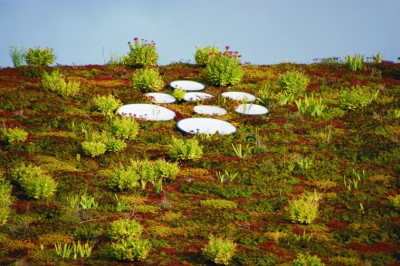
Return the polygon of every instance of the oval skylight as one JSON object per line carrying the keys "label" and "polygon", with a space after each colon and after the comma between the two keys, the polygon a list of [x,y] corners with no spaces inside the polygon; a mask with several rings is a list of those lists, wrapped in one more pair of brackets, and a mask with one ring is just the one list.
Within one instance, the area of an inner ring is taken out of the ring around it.
{"label": "oval skylight", "polygon": [[172,81],[169,85],[170,87],[174,89],[179,88],[185,91],[200,91],[205,89],[205,85],[201,83],[193,81],[187,80],[178,80],[176,81]]}
{"label": "oval skylight", "polygon": [[249,115],[263,115],[268,113],[269,111],[268,109],[263,106],[255,104],[240,104],[235,110],[236,112]]}
{"label": "oval skylight", "polygon": [[167,104],[169,103],[173,103],[177,100],[173,96],[165,93],[146,93],[145,96],[149,97],[153,103],[163,103]]}
{"label": "oval skylight", "polygon": [[127,104],[129,105],[124,105],[118,109],[118,113],[121,115],[127,116],[131,116],[135,117],[139,119],[159,121],[164,121],[171,120],[175,117],[175,113],[172,111],[164,107],[150,104]]}
{"label": "oval skylight", "polygon": [[222,135],[232,134],[236,132],[236,127],[228,122],[222,120],[210,118],[188,118],[182,120],[177,123],[177,127],[181,130],[187,133],[192,134],[216,134],[217,132]]}
{"label": "oval skylight", "polygon": [[212,115],[223,115],[227,114],[227,110],[221,107],[216,106],[204,105],[200,105],[198,106],[194,106],[194,112],[199,113],[197,114]]}
{"label": "oval skylight", "polygon": [[184,100],[187,101],[193,102],[194,101],[204,100],[213,97],[213,95],[207,93],[197,92],[186,92],[184,96]]}
{"label": "oval skylight", "polygon": [[242,101],[251,102],[256,100],[256,98],[254,95],[247,93],[243,92],[232,91],[228,92],[225,92],[220,95],[223,97],[224,97],[232,99],[238,101]]}

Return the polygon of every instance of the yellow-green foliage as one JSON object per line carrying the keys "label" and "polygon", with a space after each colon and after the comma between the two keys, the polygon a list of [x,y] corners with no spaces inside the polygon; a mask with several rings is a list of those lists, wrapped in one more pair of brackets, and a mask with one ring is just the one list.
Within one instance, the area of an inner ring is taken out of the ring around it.
{"label": "yellow-green foliage", "polygon": [[209,59],[208,64],[204,70],[204,73],[208,82],[213,85],[222,87],[239,84],[244,75],[244,71],[241,66],[241,64],[238,53],[236,52],[229,51],[229,46],[227,46],[225,52],[221,53],[213,54]]}
{"label": "yellow-green foliage", "polygon": [[63,96],[67,96],[75,94],[80,90],[80,82],[76,82],[72,81],[66,82],[64,77],[58,70],[54,71],[49,74],[45,72],[43,76],[42,82],[45,89],[48,90],[55,92]]}
{"label": "yellow-green foliage", "polygon": [[140,43],[138,38],[134,38],[134,43],[129,43],[130,52],[122,58],[123,63],[128,66],[139,67],[148,67],[157,65],[158,58],[158,54],[156,49],[156,45],[153,41],[151,42],[142,39]]}
{"label": "yellow-green foliage", "polygon": [[86,135],[86,140],[81,143],[82,148],[87,155],[91,155],[93,157],[104,154],[106,151],[113,152],[118,152],[126,148],[127,144],[123,140],[115,138],[111,133],[105,131],[101,132],[94,132]]}
{"label": "yellow-green foliage", "polygon": [[288,215],[293,222],[304,224],[308,224],[312,223],[315,218],[316,218],[318,213],[319,201],[321,197],[318,193],[314,192],[314,193],[302,195],[299,199],[289,201],[288,206],[286,210]]}
{"label": "yellow-green foliage", "polygon": [[205,245],[202,249],[202,254],[206,257],[214,262],[214,263],[219,264],[228,265],[235,253],[236,245],[231,239],[224,239],[221,237],[210,235],[208,244]]}
{"label": "yellow-green foliage", "polygon": [[4,178],[0,176],[0,226],[6,223],[10,212],[10,208],[8,207],[12,204],[11,193],[12,187]]}
{"label": "yellow-green foliage", "polygon": [[279,76],[278,81],[279,87],[283,90],[277,94],[278,101],[282,104],[292,104],[303,92],[306,88],[310,81],[310,79],[304,73],[296,71],[288,71],[284,74]]}
{"label": "yellow-green foliage", "polygon": [[237,207],[237,203],[235,202],[223,199],[207,199],[209,200],[204,200],[200,201],[201,206],[206,207],[214,208],[219,209],[230,209],[235,208]]}
{"label": "yellow-green foliage", "polygon": [[22,166],[15,168],[12,172],[12,176],[17,180],[28,196],[32,198],[41,200],[49,197],[53,195],[57,188],[57,184],[52,177],[44,173],[40,167],[30,165],[26,166],[23,164]]}
{"label": "yellow-green foliage", "polygon": [[57,58],[53,53],[53,49],[50,48],[40,49],[40,47],[35,47],[37,48],[29,48],[24,58],[28,65],[33,66],[38,66],[42,67],[47,66],[55,62],[56,58]]}
{"label": "yellow-green foliage", "polygon": [[97,109],[104,115],[108,117],[112,117],[114,113],[115,110],[122,106],[122,102],[120,100],[116,99],[115,99],[113,95],[110,95],[106,96],[96,96],[93,100],[94,103]]}
{"label": "yellow-green foliage", "polygon": [[203,147],[199,145],[198,140],[194,139],[195,138],[189,139],[178,139],[173,137],[171,140],[171,144],[169,147],[168,154],[169,152],[170,157],[176,160],[193,160],[201,158],[203,154]]}
{"label": "yellow-green foliage", "polygon": [[114,240],[119,240],[123,239],[134,238],[136,239],[140,237],[143,231],[143,227],[135,220],[123,219],[118,219],[120,220],[113,221],[110,225],[108,232],[108,235]]}
{"label": "yellow-green foliage", "polygon": [[396,194],[398,195],[388,197],[388,198],[392,204],[395,209],[400,210],[400,194]]}
{"label": "yellow-green foliage", "polygon": [[114,257],[119,260],[124,260],[128,261],[141,260],[146,258],[151,248],[151,245],[149,241],[140,237],[143,231],[142,226],[135,220],[124,219],[120,219],[111,223],[108,232],[109,236],[113,239],[112,248]]}
{"label": "yellow-green foliage", "polygon": [[12,128],[6,129],[8,128],[2,128],[1,130],[0,128],[0,132],[2,135],[2,140],[6,142],[11,144],[14,143],[22,142],[26,141],[28,134],[27,132],[20,128]]}
{"label": "yellow-green foliage", "polygon": [[321,261],[317,256],[313,256],[309,255],[299,254],[295,260],[292,263],[293,266],[302,266],[306,265],[313,266],[324,266],[325,264],[321,262]]}
{"label": "yellow-green foliage", "polygon": [[136,138],[136,137],[139,132],[139,124],[135,121],[134,117],[128,117],[123,116],[119,117],[115,117],[111,125],[110,130],[113,135],[118,138],[131,140]]}
{"label": "yellow-green foliage", "polygon": [[164,82],[158,71],[155,69],[149,68],[145,68],[143,69],[138,69],[134,74],[132,77],[132,85],[133,89],[143,91],[141,92],[159,91],[163,88],[164,84]]}
{"label": "yellow-green foliage", "polygon": [[212,57],[220,53],[219,49],[215,46],[207,46],[203,48],[202,48],[198,46],[196,49],[195,55],[194,57],[196,64],[202,67],[205,67],[209,62]]}

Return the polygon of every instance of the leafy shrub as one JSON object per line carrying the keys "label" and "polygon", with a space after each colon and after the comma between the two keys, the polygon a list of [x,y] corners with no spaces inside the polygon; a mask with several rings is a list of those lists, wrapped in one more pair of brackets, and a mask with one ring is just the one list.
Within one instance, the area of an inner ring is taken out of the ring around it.
{"label": "leafy shrub", "polygon": [[229,46],[226,46],[226,51],[223,53],[214,54],[210,55],[210,59],[206,67],[204,72],[206,76],[207,81],[211,84],[217,86],[226,86],[238,84],[241,80],[244,75],[244,72],[241,66],[241,63],[239,59],[240,55],[236,52],[229,51]]}
{"label": "leafy shrub", "polygon": [[214,46],[207,46],[203,48],[199,47],[196,47],[195,58],[194,58],[197,65],[202,66],[200,67],[205,67],[209,62],[212,57],[220,52],[218,48]]}
{"label": "leafy shrub", "polygon": [[127,190],[131,189],[138,186],[139,184],[139,176],[135,170],[131,167],[127,167],[126,170],[121,164],[120,166],[113,170],[113,172],[110,177],[108,184],[111,189],[115,189],[120,191]]}
{"label": "leafy shrub", "polygon": [[308,77],[303,73],[296,71],[286,71],[283,75],[279,76],[278,81],[279,86],[284,91],[277,94],[278,99],[281,104],[292,104],[301,94],[306,88],[310,81]]}
{"label": "leafy shrub", "polygon": [[379,52],[375,55],[372,55],[372,59],[374,63],[382,63],[383,59],[384,56]]}
{"label": "leafy shrub", "polygon": [[2,134],[2,140],[10,144],[15,143],[22,142],[26,141],[28,134],[27,132],[20,128],[16,128],[10,129],[12,128],[6,129],[8,128],[2,128],[4,129],[0,129],[0,133]]}
{"label": "leafy shrub", "polygon": [[352,57],[350,55],[346,55],[344,56],[345,62],[351,70],[355,71],[362,68],[362,66],[364,62],[364,55],[356,54]]}
{"label": "leafy shrub", "polygon": [[106,144],[105,144],[101,142],[89,141],[85,141],[81,143],[82,148],[86,154],[91,156],[94,157],[104,154],[107,150]]}
{"label": "leafy shrub", "polygon": [[135,120],[133,117],[128,117],[122,116],[120,117],[116,117],[112,122],[110,129],[111,132],[115,137],[123,139],[128,139],[130,140],[135,139],[139,131],[139,125]]}
{"label": "leafy shrub", "polygon": [[146,68],[142,69],[138,69],[135,73],[132,78],[132,85],[134,89],[142,91],[142,92],[159,91],[163,88],[164,84],[163,80],[156,69],[149,68]]}
{"label": "leafy shrub", "polygon": [[55,62],[56,58],[57,58],[53,53],[53,49],[47,48],[46,48],[42,50],[38,47],[34,48],[29,48],[26,54],[25,55],[25,59],[29,66],[38,66],[43,67],[48,66]]}
{"label": "leafy shrub", "polygon": [[290,201],[286,210],[288,215],[292,221],[292,222],[296,222],[304,224],[310,224],[317,216],[320,197],[319,193],[314,192],[313,194],[305,194],[299,199]]}
{"label": "leafy shrub", "polygon": [[175,97],[177,101],[181,101],[183,100],[186,93],[186,91],[184,91],[184,90],[180,88],[175,88],[172,94],[172,96],[174,96]]}
{"label": "leafy shrub", "polygon": [[202,254],[207,258],[213,261],[214,263],[219,264],[228,265],[235,253],[236,244],[231,240],[229,239],[224,239],[220,237],[212,235],[210,235],[208,244],[205,245],[202,249]]}
{"label": "leafy shrub", "polygon": [[133,220],[124,219],[120,219],[111,223],[108,233],[109,235],[115,242],[112,243],[113,255],[116,259],[121,260],[133,261],[136,260],[141,260],[146,258],[151,248],[151,244],[148,240],[140,238],[143,231],[142,227],[137,221]]}
{"label": "leafy shrub", "polygon": [[171,179],[171,180],[175,179],[175,178],[179,172],[179,167],[177,163],[169,163],[162,159],[158,159],[160,160],[155,161],[155,170],[158,177],[165,179]]}
{"label": "leafy shrub", "polygon": [[339,99],[340,103],[340,107],[344,110],[354,110],[368,106],[370,104],[378,97],[379,93],[379,89],[377,90],[376,91],[369,87],[363,86],[365,87],[355,86],[354,86],[350,89],[344,89],[340,91]]}
{"label": "leafy shrub", "polygon": [[209,207],[219,209],[230,209],[235,208],[237,207],[237,203],[232,201],[221,199],[207,199],[209,200],[204,200],[200,201],[200,205],[204,207]]}
{"label": "leafy shrub", "polygon": [[171,144],[168,151],[169,155],[172,159],[179,160],[193,160],[201,158],[203,154],[203,147],[199,145],[198,140],[194,139],[195,138],[182,140],[183,139],[177,139],[173,137],[171,141]]}
{"label": "leafy shrub", "polygon": [[128,66],[139,67],[157,66],[158,57],[158,54],[156,50],[156,45],[153,41],[149,43],[145,40],[142,39],[140,44],[138,38],[135,38],[133,44],[129,42],[128,43],[130,50],[129,54],[123,58],[124,64]]}
{"label": "leafy shrub", "polygon": [[388,198],[392,204],[395,209],[400,210],[400,194],[396,194],[398,195],[388,197]]}
{"label": "leafy shrub", "polygon": [[145,259],[148,255],[151,249],[151,242],[146,239],[130,239],[130,238],[126,240],[122,240],[116,243],[112,243],[113,256],[118,260],[129,261],[133,261],[137,260],[139,261]]}
{"label": "leafy shrub", "polygon": [[25,58],[26,50],[22,48],[18,49],[17,47],[13,46],[11,46],[10,49],[9,54],[12,60],[14,67],[18,67],[24,64],[25,62]]}
{"label": "leafy shrub", "polygon": [[110,95],[106,96],[96,96],[93,100],[98,110],[102,112],[102,114],[109,118],[113,116],[115,110],[119,108],[123,104],[117,99],[115,99],[113,95]]}
{"label": "leafy shrub", "polygon": [[295,260],[292,263],[293,266],[321,266],[325,265],[325,264],[321,262],[321,261],[317,256],[313,256],[309,255],[299,254]]}
{"label": "leafy shrub", "polygon": [[120,240],[124,239],[125,240],[130,238],[132,239],[136,239],[140,238],[143,231],[143,229],[141,225],[135,220],[123,219],[118,219],[120,220],[113,221],[110,225],[109,229],[108,230],[108,234],[111,238],[112,239],[117,241]]}
{"label": "leafy shrub", "polygon": [[10,209],[9,207],[12,203],[11,194],[12,186],[2,177],[0,177],[0,226],[6,223],[7,220],[10,213]]}
{"label": "leafy shrub", "polygon": [[118,152],[126,148],[127,144],[123,140],[117,139],[109,132],[103,131],[102,133],[96,132],[92,132],[92,134],[87,134],[85,141],[81,143],[82,148],[87,155],[91,155],[93,157],[104,154],[106,151],[113,152]]}
{"label": "leafy shrub", "polygon": [[12,172],[12,176],[17,180],[28,196],[32,198],[41,200],[47,198],[51,196],[55,193],[57,187],[57,183],[53,179],[53,178],[45,174],[40,167],[33,166],[30,164],[27,166],[23,165],[14,169]]}
{"label": "leafy shrub", "polygon": [[78,92],[80,88],[80,82],[76,82],[72,81],[66,82],[63,75],[58,71],[54,71],[49,74],[45,72],[43,75],[42,83],[45,89],[48,90],[55,92],[63,96],[68,96],[74,94]]}

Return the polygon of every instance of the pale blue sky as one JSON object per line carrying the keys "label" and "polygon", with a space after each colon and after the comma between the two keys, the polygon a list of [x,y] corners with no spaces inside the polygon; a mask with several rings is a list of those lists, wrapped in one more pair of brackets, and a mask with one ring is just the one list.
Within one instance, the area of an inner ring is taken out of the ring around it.
{"label": "pale blue sky", "polygon": [[273,64],[287,61],[302,63],[311,63],[314,58],[332,57],[358,53],[370,56],[379,52],[384,54],[384,59],[397,62],[400,52],[400,0],[112,0],[0,0],[0,67],[13,66],[9,54],[9,46],[14,46],[27,48],[36,46],[53,48],[58,58],[56,63],[70,65],[102,64],[110,59],[110,54],[115,53],[123,54],[129,52],[127,42],[137,37],[156,41],[160,66],[175,61],[193,60],[196,46],[217,45],[221,50],[227,45],[243,54],[242,61],[254,64]]}

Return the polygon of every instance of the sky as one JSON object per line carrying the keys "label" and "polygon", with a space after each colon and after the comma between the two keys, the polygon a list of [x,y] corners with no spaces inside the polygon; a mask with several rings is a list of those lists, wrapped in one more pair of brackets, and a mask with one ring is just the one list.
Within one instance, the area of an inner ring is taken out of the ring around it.
{"label": "sky", "polygon": [[366,56],[370,56],[379,52],[384,55],[384,60],[396,62],[400,54],[400,21],[399,16],[400,0],[107,0],[0,0],[0,67],[13,66],[9,53],[11,46],[22,48],[53,48],[57,58],[56,63],[66,65],[106,64],[113,54],[122,55],[129,52],[128,42],[136,37],[150,41],[154,40],[159,54],[158,65],[165,65],[174,62],[194,62],[194,56],[197,46],[215,45],[222,51],[227,44],[242,55],[242,61],[258,65],[266,65],[284,62],[312,63],[314,58],[342,57],[346,55],[362,54]]}

